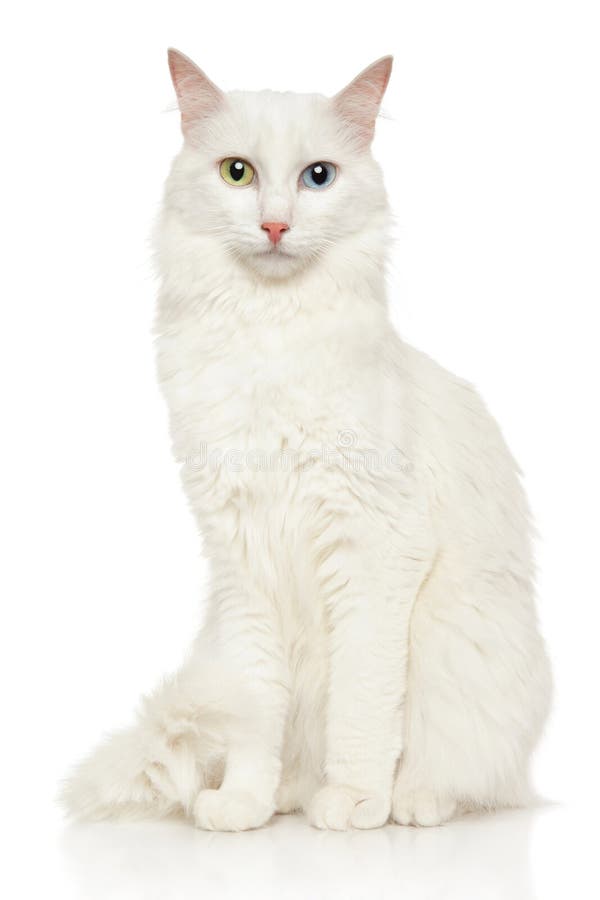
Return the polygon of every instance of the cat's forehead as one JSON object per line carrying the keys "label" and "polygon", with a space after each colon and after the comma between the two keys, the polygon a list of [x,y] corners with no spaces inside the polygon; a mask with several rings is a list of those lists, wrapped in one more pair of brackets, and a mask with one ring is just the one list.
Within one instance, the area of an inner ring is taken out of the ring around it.
{"label": "cat's forehead", "polygon": [[335,140],[336,124],[329,98],[318,94],[304,94],[266,90],[255,92],[236,91],[227,94],[227,110],[222,123],[224,137],[229,132],[231,139],[241,143],[239,151],[290,157],[310,153],[315,146],[330,147]]}
{"label": "cat's forehead", "polygon": [[259,91],[232,91],[227,94],[229,104],[233,110],[241,115],[266,123],[279,121],[283,125],[292,125],[300,118],[311,118],[322,116],[330,104],[329,99],[319,93],[309,94],[268,90]]}

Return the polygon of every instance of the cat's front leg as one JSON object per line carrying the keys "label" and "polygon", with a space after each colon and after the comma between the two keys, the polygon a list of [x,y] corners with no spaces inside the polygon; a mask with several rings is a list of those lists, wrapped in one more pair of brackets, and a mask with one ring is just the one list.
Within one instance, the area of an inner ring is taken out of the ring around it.
{"label": "cat's front leg", "polygon": [[283,729],[285,696],[273,682],[267,689],[271,695],[255,702],[255,693],[246,711],[244,726],[230,741],[226,754],[224,779],[218,789],[204,789],[198,794],[194,807],[194,820],[199,828],[218,831],[241,831],[257,828],[267,823],[275,811],[275,798],[281,775],[281,736]]}
{"label": "cat's front leg", "polygon": [[330,632],[330,670],[326,735],[325,784],[315,795],[308,807],[308,816],[312,825],[322,829],[373,828],[385,824],[389,818],[395,768],[402,749],[402,709],[406,688],[409,625],[413,603],[428,566],[428,551],[422,539],[410,546],[394,527],[374,529],[372,523],[358,536],[355,521],[350,531],[346,529],[337,549],[329,557],[325,581],[332,589],[327,603]]}
{"label": "cat's front leg", "polygon": [[280,776],[280,763],[264,743],[240,745],[230,747],[226,760],[226,773],[222,785],[216,790],[206,789],[199,793],[194,806],[194,820],[199,828],[218,831],[240,831],[258,828],[267,823],[275,811],[275,794]]}
{"label": "cat's front leg", "polygon": [[276,619],[270,598],[259,588],[229,575],[214,586],[212,602],[213,616],[197,650],[200,656],[208,654],[219,659],[219,665],[240,684],[239,699],[233,701],[231,718],[227,731],[227,746],[223,781],[218,789],[200,790],[192,811],[198,828],[221,831],[239,831],[260,827],[270,819],[275,810],[275,797],[281,774],[281,747],[289,697]]}

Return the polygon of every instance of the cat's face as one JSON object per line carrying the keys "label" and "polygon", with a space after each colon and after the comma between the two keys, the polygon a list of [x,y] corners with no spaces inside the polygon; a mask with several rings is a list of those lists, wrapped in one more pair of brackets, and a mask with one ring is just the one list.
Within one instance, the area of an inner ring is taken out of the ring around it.
{"label": "cat's face", "polygon": [[206,239],[264,278],[283,279],[310,265],[334,247],[338,252],[357,237],[377,213],[385,211],[386,201],[380,172],[371,155],[370,146],[376,114],[392,67],[390,57],[372,65],[335,98],[268,91],[221,93],[192,62],[175,51],[170,51],[169,62],[180,105],[185,145],[174,166],[169,187],[169,199],[188,229]]}

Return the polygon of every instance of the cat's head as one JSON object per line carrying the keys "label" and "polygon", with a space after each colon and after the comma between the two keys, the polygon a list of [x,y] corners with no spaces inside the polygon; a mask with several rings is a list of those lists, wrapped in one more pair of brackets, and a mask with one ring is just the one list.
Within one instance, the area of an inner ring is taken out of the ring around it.
{"label": "cat's head", "polygon": [[360,237],[384,217],[387,206],[381,173],[370,152],[376,116],[391,72],[392,57],[384,57],[367,68],[332,99],[318,94],[279,93],[271,91],[222,93],[190,59],[174,50],[169,50],[169,65],[181,113],[184,146],[174,165],[168,192],[169,207],[181,218],[184,227],[266,279],[288,278],[333,251],[350,258],[360,247]]}

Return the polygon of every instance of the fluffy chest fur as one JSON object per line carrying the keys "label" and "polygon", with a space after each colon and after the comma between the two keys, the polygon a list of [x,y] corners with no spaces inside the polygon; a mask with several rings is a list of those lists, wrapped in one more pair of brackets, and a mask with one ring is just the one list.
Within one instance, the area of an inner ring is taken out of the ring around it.
{"label": "fluffy chest fur", "polygon": [[323,554],[329,553],[329,528],[334,519],[339,542],[353,541],[353,504],[358,501],[372,521],[375,535],[384,522],[387,542],[380,540],[383,553],[394,540],[395,526],[411,518],[416,531],[426,506],[427,480],[417,478],[412,464],[416,431],[408,415],[409,403],[400,372],[396,341],[382,308],[325,278],[304,285],[304,292],[266,291],[262,295],[236,282],[214,305],[205,302],[179,312],[171,294],[162,295],[158,325],[159,372],[170,410],[173,442],[190,502],[203,532],[211,560],[232,559],[282,607],[290,600],[305,607],[318,595],[317,575]]}
{"label": "fluffy chest fur", "polygon": [[[183,464],[206,461],[209,469],[225,469],[232,487],[253,481],[244,477],[248,472],[269,469],[274,475],[276,454],[297,455],[296,463],[339,451],[385,453],[406,442],[401,413],[402,389],[392,355],[394,338],[382,311],[366,307],[362,299],[349,293],[333,299],[324,288],[308,286],[322,301],[323,309],[315,309],[314,298],[287,318],[277,319],[276,309],[292,307],[290,297],[267,294],[263,299],[264,315],[238,314],[229,317],[226,308],[195,309],[174,315],[168,296],[164,296],[159,319],[159,372],[171,411],[172,433],[176,456]],[[236,295],[236,310],[245,310],[255,298]],[[345,318],[340,318],[340,305],[346,305]]]}

